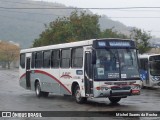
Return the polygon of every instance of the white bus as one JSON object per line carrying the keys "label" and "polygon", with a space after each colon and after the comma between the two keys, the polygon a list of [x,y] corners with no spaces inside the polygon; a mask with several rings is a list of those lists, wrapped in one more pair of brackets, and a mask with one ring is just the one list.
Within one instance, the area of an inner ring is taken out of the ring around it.
{"label": "white bus", "polygon": [[89,98],[108,97],[112,103],[118,103],[121,99],[131,95],[139,95],[140,93],[141,80],[140,79],[138,65],[138,58],[136,48],[134,42],[130,40],[114,39],[92,39],[88,40],[76,42],[61,44],[39,47],[26,49],[20,51],[20,78],[19,82],[21,87],[31,90],[35,91],[38,97],[42,96],[47,97],[49,93],[52,93],[60,95],[70,95],[74,96],[77,103],[81,103],[85,102]]}
{"label": "white bus", "polygon": [[143,82],[143,86],[146,87],[152,87],[159,88],[160,86],[160,54],[153,54],[147,55],[149,54],[142,54],[144,55],[139,55],[140,69],[140,76]]}

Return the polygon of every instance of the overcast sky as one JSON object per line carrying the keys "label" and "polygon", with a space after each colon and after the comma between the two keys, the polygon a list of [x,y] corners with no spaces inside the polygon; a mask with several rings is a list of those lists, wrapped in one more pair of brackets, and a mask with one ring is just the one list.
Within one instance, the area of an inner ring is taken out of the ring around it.
{"label": "overcast sky", "polygon": [[116,10],[114,9],[110,10],[104,9],[106,10],[95,10],[91,9],[92,12],[97,14],[102,15],[103,14],[109,16],[107,17],[111,17],[112,20],[120,21],[121,22],[127,26],[137,27],[142,29],[146,31],[150,31],[152,35],[160,38],[160,5],[160,0],[36,0],[39,1],[44,1],[61,3],[67,6],[79,7],[84,8],[110,8],[129,7],[159,7],[159,8],[135,9],[130,9]]}

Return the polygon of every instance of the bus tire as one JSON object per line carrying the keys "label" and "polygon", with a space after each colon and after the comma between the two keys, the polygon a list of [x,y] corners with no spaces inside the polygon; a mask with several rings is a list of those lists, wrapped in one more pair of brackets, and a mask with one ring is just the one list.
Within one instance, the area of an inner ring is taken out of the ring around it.
{"label": "bus tire", "polygon": [[36,82],[35,90],[37,98],[38,97],[48,97],[49,93],[50,92],[43,92],[41,91],[41,87],[39,82]]}
{"label": "bus tire", "polygon": [[87,100],[87,98],[85,97],[81,97],[80,88],[78,84],[75,88],[74,92],[74,96],[77,103],[81,104],[86,102]]}
{"label": "bus tire", "polygon": [[42,95],[41,86],[40,88],[40,83],[38,82],[36,82],[35,88],[35,92],[37,97],[41,97]]}
{"label": "bus tire", "polygon": [[111,97],[107,98],[109,99],[111,103],[117,103],[122,99],[119,97]]}

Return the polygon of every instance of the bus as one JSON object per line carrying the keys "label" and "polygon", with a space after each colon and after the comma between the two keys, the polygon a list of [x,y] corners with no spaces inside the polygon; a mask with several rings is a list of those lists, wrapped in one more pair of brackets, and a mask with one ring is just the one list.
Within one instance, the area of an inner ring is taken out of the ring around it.
{"label": "bus", "polygon": [[149,87],[158,88],[160,87],[160,54],[142,54],[144,55],[139,55],[140,71],[140,76],[143,82],[143,86],[145,87]]}
{"label": "bus", "polygon": [[70,95],[74,97],[77,103],[83,103],[89,98],[109,98],[111,103],[115,103],[120,102],[121,98],[125,98],[132,95],[139,95],[142,83],[140,77],[138,64],[138,60],[137,51],[134,41],[130,40],[118,39],[108,39],[104,38],[102,39],[93,39],[82,41],[61,44],[45,46],[26,49],[20,50],[20,65],[19,69],[20,73],[20,78],[19,82],[22,87],[26,89],[35,91],[37,97],[47,97],[49,93],[57,95]]}

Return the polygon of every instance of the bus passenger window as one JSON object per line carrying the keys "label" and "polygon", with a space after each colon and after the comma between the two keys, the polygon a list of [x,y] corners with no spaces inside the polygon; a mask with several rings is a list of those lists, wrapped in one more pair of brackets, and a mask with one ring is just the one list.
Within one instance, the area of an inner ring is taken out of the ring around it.
{"label": "bus passenger window", "polygon": [[36,52],[35,57],[35,68],[41,68],[42,66],[42,52]]}
{"label": "bus passenger window", "polygon": [[72,67],[77,68],[81,68],[83,65],[83,48],[73,48],[72,51]]}
{"label": "bus passenger window", "polygon": [[49,51],[44,51],[43,56],[43,67],[46,68],[50,68],[51,54],[51,52]]}
{"label": "bus passenger window", "polygon": [[147,70],[148,68],[148,63],[147,59],[140,59],[140,69]]}
{"label": "bus passenger window", "polygon": [[23,68],[25,68],[25,54],[23,53],[21,54],[20,55],[20,66]]}
{"label": "bus passenger window", "polygon": [[70,63],[71,53],[70,49],[64,49],[63,51],[62,49],[61,60],[61,67],[64,68],[69,68],[70,67]]}
{"label": "bus passenger window", "polygon": [[60,63],[60,51],[58,50],[53,50],[51,56],[51,67],[54,68],[58,68]]}
{"label": "bus passenger window", "polygon": [[35,53],[33,51],[32,55],[31,66],[31,68],[33,68],[35,67]]}

